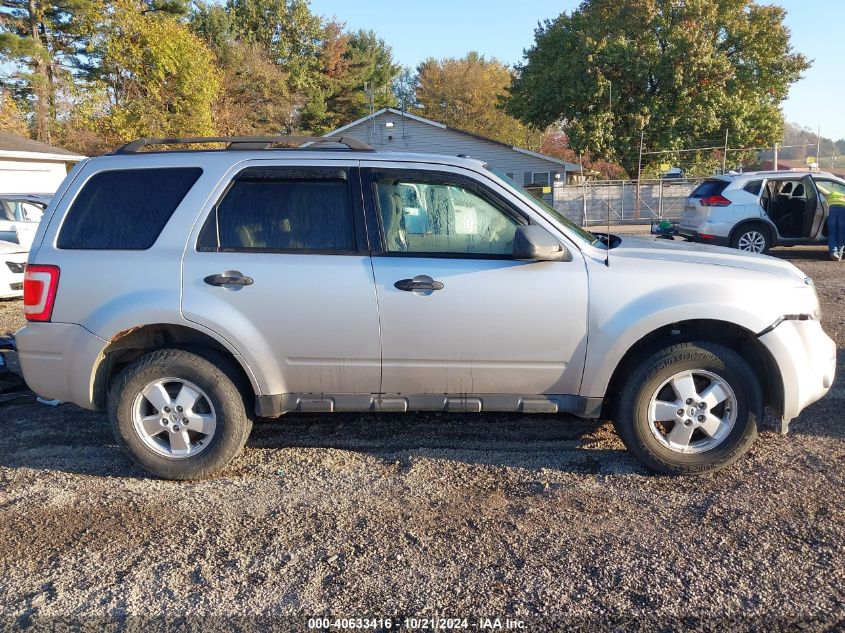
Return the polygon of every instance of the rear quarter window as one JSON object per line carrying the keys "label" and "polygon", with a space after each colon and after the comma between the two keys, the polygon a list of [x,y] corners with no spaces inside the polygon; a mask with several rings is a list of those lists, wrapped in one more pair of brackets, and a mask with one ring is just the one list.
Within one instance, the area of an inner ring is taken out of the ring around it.
{"label": "rear quarter window", "polygon": [[200,168],[181,168],[170,168],[110,170],[98,173],[87,181],[68,210],[57,241],[57,247],[62,249],[111,250],[144,250],[152,246],[177,207],[202,173]]}
{"label": "rear quarter window", "polygon": [[704,197],[720,195],[728,185],[728,181],[718,180],[706,180],[697,186],[689,196],[693,198],[704,198]]}
{"label": "rear quarter window", "polygon": [[760,194],[762,187],[763,180],[752,180],[747,183],[743,188],[743,190],[751,194],[756,196]]}

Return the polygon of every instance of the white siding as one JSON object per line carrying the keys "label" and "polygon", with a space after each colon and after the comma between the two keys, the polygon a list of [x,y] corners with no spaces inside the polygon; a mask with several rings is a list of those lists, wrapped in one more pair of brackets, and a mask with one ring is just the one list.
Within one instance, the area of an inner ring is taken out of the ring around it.
{"label": "white siding", "polygon": [[[562,164],[518,152],[506,146],[476,138],[457,131],[425,123],[387,111],[342,131],[341,135],[354,137],[371,145],[378,150],[388,151],[442,154],[453,156],[462,154],[485,161],[492,167],[506,173],[512,173],[515,181],[524,185],[524,173],[529,172],[551,172],[552,181],[556,173],[560,173],[562,183],[566,178],[566,166]],[[393,122],[393,128],[385,127],[387,122]]]}
{"label": "white siding", "polygon": [[55,192],[67,174],[66,163],[60,162],[30,160],[13,160],[0,158],[0,193],[11,194],[36,193],[44,193],[51,194]]}

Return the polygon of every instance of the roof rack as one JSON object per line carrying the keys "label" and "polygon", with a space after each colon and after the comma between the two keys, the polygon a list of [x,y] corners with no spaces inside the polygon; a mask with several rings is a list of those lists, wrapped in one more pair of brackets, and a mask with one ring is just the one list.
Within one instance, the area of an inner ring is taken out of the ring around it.
{"label": "roof rack", "polygon": [[[215,143],[227,143],[225,150],[255,150],[270,149],[273,145],[283,143],[289,144],[294,143],[300,144],[307,143],[315,146],[321,144],[331,143],[343,145],[350,150],[361,151],[375,151],[373,147],[353,137],[348,136],[326,137],[298,136],[237,136],[235,137],[197,137],[175,138],[140,138],[123,145],[113,153],[118,154],[130,154],[142,152],[146,147],[161,145],[185,145]],[[297,147],[289,149],[308,149]]]}

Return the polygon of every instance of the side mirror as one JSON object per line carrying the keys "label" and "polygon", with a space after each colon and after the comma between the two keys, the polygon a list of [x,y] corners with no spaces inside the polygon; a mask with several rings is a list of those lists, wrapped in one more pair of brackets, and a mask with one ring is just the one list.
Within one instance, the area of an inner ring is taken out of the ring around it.
{"label": "side mirror", "polygon": [[545,229],[538,225],[519,226],[516,231],[513,243],[513,258],[517,260],[540,261],[571,261],[572,257],[570,252],[553,236]]}

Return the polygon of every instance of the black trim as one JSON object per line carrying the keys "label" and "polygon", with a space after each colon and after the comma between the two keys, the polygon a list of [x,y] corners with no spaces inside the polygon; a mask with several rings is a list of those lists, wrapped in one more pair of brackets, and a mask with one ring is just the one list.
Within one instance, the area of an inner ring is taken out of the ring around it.
{"label": "black trim", "polygon": [[461,186],[475,193],[497,208],[511,216],[519,225],[528,225],[532,222],[526,214],[487,186],[475,179],[461,174],[433,169],[413,168],[378,168],[363,167],[361,171],[361,183],[365,201],[368,233],[378,236],[378,245],[371,244],[371,256],[452,259],[474,259],[514,261],[511,255],[482,254],[445,252],[405,252],[389,251],[384,247],[385,241],[383,220],[376,190],[378,180],[384,177],[402,179],[425,184],[451,184]]}
{"label": "black trim", "polygon": [[320,166],[296,167],[250,166],[237,173],[232,180],[242,182],[255,182],[274,181],[283,182],[303,180],[338,180],[347,181],[350,167],[324,167]]}
{"label": "black trim", "polygon": [[564,394],[408,394],[348,393],[344,394],[326,393],[284,393],[269,395],[256,395],[255,410],[257,416],[271,418],[294,412],[397,412],[420,411],[474,412],[569,413],[584,418],[600,418],[604,399]]}
{"label": "black trim", "polygon": [[256,136],[210,137],[138,138],[118,148],[113,154],[128,154],[139,153],[150,145],[182,145],[216,143],[226,143],[227,147],[223,150],[201,150],[199,151],[256,150],[273,149],[271,145],[283,143],[293,143],[298,146],[286,149],[302,150],[310,147],[301,147],[303,143],[308,143],[316,149],[325,149],[318,146],[322,144],[332,143],[343,145],[349,150],[375,152],[371,146],[351,136],[326,136],[320,137],[295,135],[297,136]]}
{"label": "black trim", "polygon": [[812,315],[806,314],[788,314],[780,317],[772,324],[756,334],[758,338],[763,336],[769,333],[775,329],[781,324],[786,321],[811,321],[816,320]]}
{"label": "black trim", "polygon": [[719,236],[715,236],[711,239],[702,239],[698,231],[682,228],[678,228],[677,234],[682,237],[692,241],[704,244],[709,244],[719,246],[729,246],[730,242],[729,238]]}

